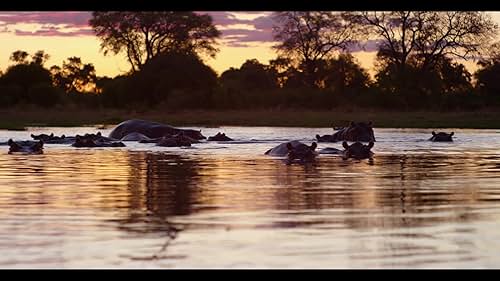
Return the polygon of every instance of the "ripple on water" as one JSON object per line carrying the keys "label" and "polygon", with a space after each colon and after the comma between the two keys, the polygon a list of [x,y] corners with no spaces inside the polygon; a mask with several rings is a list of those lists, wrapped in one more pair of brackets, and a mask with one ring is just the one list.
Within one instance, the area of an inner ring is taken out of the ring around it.
{"label": "ripple on water", "polygon": [[[126,148],[77,149],[64,145],[46,145],[43,155],[8,155],[4,145],[0,158],[0,267],[332,267],[336,268],[387,267],[497,267],[500,236],[500,148],[500,134],[494,130],[455,130],[454,143],[441,144],[427,141],[432,129],[375,129],[377,138],[374,161],[343,160],[335,155],[320,155],[315,163],[303,165],[286,165],[282,159],[264,155],[265,151],[283,142],[296,139],[310,143],[316,134],[331,134],[331,128],[282,128],[223,127],[202,129],[206,136],[222,131],[238,141],[195,144],[192,149],[164,148],[150,144],[128,143]],[[30,133],[53,132],[57,135],[95,132],[95,128],[32,128],[25,132],[0,131],[0,142],[9,138],[28,139]],[[341,143],[319,143],[318,149],[329,147],[341,149]],[[109,128],[100,131],[106,136]]]}

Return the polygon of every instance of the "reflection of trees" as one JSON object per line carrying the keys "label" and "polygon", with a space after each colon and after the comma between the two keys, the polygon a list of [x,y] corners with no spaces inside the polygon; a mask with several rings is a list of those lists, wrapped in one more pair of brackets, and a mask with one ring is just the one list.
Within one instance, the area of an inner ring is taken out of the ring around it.
{"label": "reflection of trees", "polygon": [[157,230],[171,230],[172,227],[167,220],[169,216],[178,215],[188,215],[191,211],[191,204],[196,200],[195,195],[199,177],[198,171],[199,165],[195,160],[177,155],[169,154],[137,153],[129,153],[129,164],[130,175],[128,188],[130,193],[129,202],[130,209],[128,219],[123,223],[131,225],[140,222],[147,222],[148,224],[138,229],[133,228],[128,230],[143,232],[149,232]]}
{"label": "reflection of trees", "polygon": [[199,178],[199,164],[195,160],[178,155],[170,154],[136,153],[129,153],[129,181],[128,187],[130,194],[128,216],[120,224],[119,229],[141,234],[164,235],[166,239],[161,248],[151,256],[143,257],[131,257],[129,258],[147,260],[161,258],[161,255],[184,227],[169,222],[169,216],[190,214],[192,205],[196,198],[196,190]]}

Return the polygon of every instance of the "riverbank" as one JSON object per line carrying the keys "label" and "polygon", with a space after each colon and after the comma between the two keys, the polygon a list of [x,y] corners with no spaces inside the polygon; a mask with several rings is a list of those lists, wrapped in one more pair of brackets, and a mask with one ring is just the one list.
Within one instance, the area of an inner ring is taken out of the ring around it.
{"label": "riverbank", "polygon": [[375,127],[382,128],[461,128],[500,129],[500,111],[496,110],[465,112],[445,112],[423,111],[411,112],[356,110],[350,111],[339,111],[335,110],[327,111],[301,110],[241,110],[219,111],[198,110],[186,111],[164,111],[156,110],[140,112],[136,111],[112,110],[53,109],[55,110],[12,109],[10,110],[0,110],[0,129],[21,130],[26,127],[37,126],[75,126],[96,125],[109,126],[117,124],[125,120],[136,118],[156,121],[176,126],[193,126],[206,127],[229,126],[275,126],[298,127],[321,127],[344,126],[351,120],[360,121],[372,121]]}

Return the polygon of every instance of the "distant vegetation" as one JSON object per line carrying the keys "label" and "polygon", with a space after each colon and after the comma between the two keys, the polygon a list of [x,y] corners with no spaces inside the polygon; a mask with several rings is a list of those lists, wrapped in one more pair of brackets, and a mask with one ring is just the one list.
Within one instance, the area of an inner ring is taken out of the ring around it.
{"label": "distant vegetation", "polygon": [[[365,109],[385,111],[450,111],[495,110],[500,108],[500,44],[494,42],[499,27],[484,13],[480,12],[362,12],[358,13],[316,12],[276,12],[274,31],[276,58],[265,64],[250,58],[238,68],[230,68],[219,75],[202,61],[202,54],[217,55],[216,40],[222,34],[216,28],[210,16],[187,12],[94,12],[90,24],[99,39],[105,54],[124,55],[132,67],[127,74],[114,77],[97,77],[92,63],[82,61],[77,57],[70,57],[59,66],[45,66],[49,55],[42,51],[31,54],[21,50],[15,51],[10,58],[11,63],[0,75],[0,106],[5,109],[35,106],[41,108],[115,109],[120,110],[184,110],[189,109],[212,110],[261,110],[266,109],[298,110]],[[374,78],[369,76],[350,52],[360,42],[368,42],[377,47]],[[479,70],[472,74],[458,61],[464,59],[476,58]]]}

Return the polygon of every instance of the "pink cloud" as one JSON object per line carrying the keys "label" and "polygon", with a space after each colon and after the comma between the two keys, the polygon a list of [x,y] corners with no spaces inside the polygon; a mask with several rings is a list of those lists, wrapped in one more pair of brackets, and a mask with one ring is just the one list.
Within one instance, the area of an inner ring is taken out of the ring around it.
{"label": "pink cloud", "polygon": [[[87,23],[91,17],[91,12],[0,12],[0,32],[6,32],[13,33],[18,36],[62,36],[66,37],[77,36],[95,36]],[[215,25],[227,27],[230,29],[221,30],[222,34],[221,38],[226,46],[237,47],[246,47],[253,43],[269,43],[274,42],[272,34],[273,20],[273,14],[265,15],[252,19],[245,19],[237,17],[239,12],[205,12],[201,11],[196,13],[203,14],[208,14],[212,17]],[[33,31],[20,30],[16,25],[20,23],[27,24],[36,24],[41,26],[37,30]],[[365,51],[372,51],[377,49],[376,42],[368,42]],[[243,24],[250,26],[252,29],[230,28],[230,25]],[[252,14],[258,15],[263,12],[240,12],[246,15]],[[363,51],[358,47],[352,46],[350,51]],[[63,29],[71,29],[67,32]]]}
{"label": "pink cloud", "polygon": [[88,27],[88,21],[91,17],[91,12],[0,12],[0,22],[3,22],[2,26],[23,23],[45,24],[58,25],[65,25],[68,27]]}
{"label": "pink cloud", "polygon": [[54,28],[55,29],[52,28],[48,29],[43,29],[31,32],[32,31],[27,31],[17,30],[17,28],[14,32],[15,35],[20,36],[61,36],[65,37],[78,36],[90,36],[94,35],[93,31],[89,29],[83,29],[75,31],[67,32],[62,32]]}

